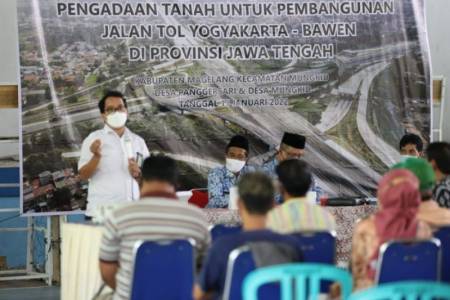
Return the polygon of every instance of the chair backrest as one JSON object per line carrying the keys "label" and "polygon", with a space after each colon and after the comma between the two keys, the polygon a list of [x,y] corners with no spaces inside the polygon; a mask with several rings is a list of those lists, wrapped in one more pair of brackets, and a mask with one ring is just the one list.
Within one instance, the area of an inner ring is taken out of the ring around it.
{"label": "chair backrest", "polygon": [[[305,231],[303,232],[297,232],[292,234],[300,243],[304,262],[311,263],[321,263],[326,264],[335,265],[336,251],[336,231]],[[332,282],[325,281],[321,283],[321,293],[328,293]]]}
{"label": "chair backrest", "polygon": [[327,280],[335,281],[339,283],[341,287],[341,298],[346,299],[350,296],[352,288],[352,277],[347,271],[325,264],[301,263],[287,264],[268,267],[264,268],[260,268],[251,272],[245,279],[243,292],[244,300],[258,300],[258,289],[262,286],[269,283],[280,282],[280,286],[281,295],[280,299],[285,300],[297,300],[318,299],[320,292],[320,286],[322,281]]}
{"label": "chair backrest", "polygon": [[440,249],[440,241],[434,238],[426,240],[396,240],[385,243],[380,247],[380,252],[376,272],[376,282],[379,284],[391,282],[416,280],[435,281],[439,281]]}
{"label": "chair backrest", "polygon": [[301,248],[303,255],[304,262],[315,263],[321,263],[335,265],[336,247],[336,233],[333,231],[307,231],[305,232],[298,232],[291,234],[301,243]]}
{"label": "chair backrest", "polygon": [[0,197],[14,197],[20,195],[20,169],[17,167],[4,167],[6,168],[0,167]]}
{"label": "chair backrest", "polygon": [[450,283],[450,226],[448,227],[443,227],[438,230],[435,234],[434,236],[438,239],[440,240],[441,244],[441,279],[442,282]]}
{"label": "chair backrest", "polygon": [[226,235],[238,233],[242,231],[242,227],[240,226],[233,226],[222,224],[215,224],[210,227],[210,232],[212,239],[213,242],[218,238]]}
{"label": "chair backrest", "polygon": [[418,300],[445,299],[450,300],[450,285],[435,282],[407,281],[405,282],[400,282],[381,285],[352,294],[349,300],[396,300],[411,299]]}
{"label": "chair backrest", "polygon": [[193,240],[168,240],[166,241],[141,241],[136,243],[135,248],[134,268],[131,287],[131,299],[136,300],[159,299],[175,300],[184,299],[192,299],[192,290],[194,279],[194,260],[195,253]]}
{"label": "chair backrest", "polygon": [[242,285],[243,281],[247,274],[254,270],[256,266],[251,253],[249,246],[243,246],[233,250],[229,255],[227,266],[226,276],[223,297],[224,300],[235,300],[242,299]]}

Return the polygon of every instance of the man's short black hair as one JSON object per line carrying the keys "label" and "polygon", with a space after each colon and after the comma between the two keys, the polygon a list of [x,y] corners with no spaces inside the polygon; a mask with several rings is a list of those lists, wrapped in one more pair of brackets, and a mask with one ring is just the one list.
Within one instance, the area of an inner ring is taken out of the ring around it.
{"label": "man's short black hair", "polygon": [[101,113],[105,113],[105,103],[107,98],[110,97],[120,97],[123,101],[125,107],[127,108],[127,104],[126,99],[123,94],[117,91],[107,91],[101,99],[98,104],[98,107]]}
{"label": "man's short black hair", "polygon": [[428,161],[435,161],[437,167],[440,171],[441,172],[446,175],[450,175],[450,144],[446,142],[434,142],[436,143],[431,143],[426,150],[426,154]]}
{"label": "man's short black hair", "polygon": [[276,168],[276,172],[279,181],[282,186],[288,194],[294,197],[305,197],[312,183],[312,176],[309,165],[305,162],[297,159],[290,159],[281,162]]}
{"label": "man's short black hair", "polygon": [[142,177],[143,181],[160,181],[167,182],[176,187],[178,180],[179,175],[176,161],[170,157],[163,155],[160,154],[156,155],[152,155],[145,159],[142,166]]}
{"label": "man's short black hair", "polygon": [[406,133],[401,139],[399,145],[399,150],[402,150],[402,148],[409,144],[411,144],[415,145],[418,152],[422,152],[423,148],[423,142],[421,138],[417,135],[412,133]]}
{"label": "man's short black hair", "polygon": [[274,189],[272,181],[268,176],[259,172],[255,172],[251,173],[244,174],[238,183],[238,191],[239,197],[249,214],[262,215],[266,215],[269,210],[273,208],[274,202]]}

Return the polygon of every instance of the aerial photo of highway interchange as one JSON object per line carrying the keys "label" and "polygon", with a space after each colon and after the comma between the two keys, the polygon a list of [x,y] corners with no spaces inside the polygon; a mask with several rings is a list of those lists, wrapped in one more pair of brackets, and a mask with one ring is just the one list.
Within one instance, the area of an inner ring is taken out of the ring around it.
{"label": "aerial photo of highway interchange", "polygon": [[[308,38],[308,43],[333,43],[336,50],[335,58],[324,60],[272,60],[246,61],[219,59],[206,61],[173,60],[161,61],[129,62],[128,46],[143,44],[142,39],[100,40],[104,23],[130,23],[134,20],[86,17],[74,18],[54,18],[55,3],[51,1],[33,1],[39,6],[32,6],[23,0],[18,5],[21,71],[24,196],[24,211],[35,212],[83,209],[87,182],[80,182],[76,174],[78,155],[82,141],[90,132],[103,126],[96,105],[105,90],[116,89],[126,94],[130,114],[128,127],[145,139],[150,150],[168,153],[180,162],[183,174],[180,190],[206,187],[207,170],[222,163],[225,145],[233,134],[243,134],[249,137],[251,144],[250,163],[259,164],[273,155],[284,131],[300,133],[307,136],[307,149],[305,160],[311,164],[318,183],[329,196],[373,196],[378,178],[388,167],[399,159],[397,143],[406,130],[418,133],[427,140],[430,123],[429,117],[427,49],[415,26],[404,24],[416,22],[412,14],[402,13],[413,8],[404,1],[396,6],[396,13],[403,16],[345,16],[335,17],[336,22],[358,22],[358,34],[354,37]],[[173,39],[153,37],[150,42],[155,45],[178,46],[277,44],[305,43],[298,35],[280,40],[274,39],[223,40],[216,38],[201,39],[187,35]],[[183,28],[199,19],[161,15],[147,20],[156,24],[168,24]],[[255,17],[235,18],[215,16],[201,19],[202,24],[255,23]],[[74,198],[62,208],[52,196],[57,189],[68,189]],[[270,17],[263,22],[285,24],[290,29],[300,26],[297,18]],[[264,78],[297,78],[284,82],[235,80],[239,78],[256,78],[251,75],[268,75]],[[308,17],[307,22],[318,22],[317,17]],[[210,78],[235,78],[218,82]],[[37,13],[39,20],[25,16]],[[261,107],[249,103],[265,103]]]}

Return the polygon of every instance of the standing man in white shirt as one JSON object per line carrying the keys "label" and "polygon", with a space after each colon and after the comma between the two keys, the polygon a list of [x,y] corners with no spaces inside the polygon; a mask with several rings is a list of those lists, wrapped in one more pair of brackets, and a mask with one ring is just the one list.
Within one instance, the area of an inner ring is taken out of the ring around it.
{"label": "standing man in white shirt", "polygon": [[138,181],[141,175],[140,164],[150,153],[143,139],[129,130],[125,125],[128,117],[127,105],[126,100],[120,92],[112,91],[108,91],[103,97],[98,104],[102,118],[105,124],[104,128],[95,131],[89,134],[82,143],[81,154],[78,164],[79,175],[81,179],[89,180],[88,194],[86,215],[91,216],[96,206],[138,200],[140,195]]}

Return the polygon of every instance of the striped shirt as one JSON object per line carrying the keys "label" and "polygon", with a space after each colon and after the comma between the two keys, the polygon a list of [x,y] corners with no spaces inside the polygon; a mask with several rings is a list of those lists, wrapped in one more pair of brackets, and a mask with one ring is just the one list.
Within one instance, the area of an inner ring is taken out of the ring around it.
{"label": "striped shirt", "polygon": [[179,239],[192,238],[195,240],[198,253],[203,253],[206,249],[210,242],[210,237],[206,217],[200,209],[183,202],[171,199],[159,197],[148,197],[121,207],[112,212],[110,216],[106,219],[105,226],[100,249],[100,260],[104,262],[118,262],[120,266],[116,275],[116,288],[113,299],[116,300],[124,300],[130,298],[130,288],[133,269],[133,250],[136,242],[142,240],[173,239]]}
{"label": "striped shirt", "polygon": [[433,193],[433,198],[441,207],[450,208],[450,176],[447,176],[435,186]]}
{"label": "striped shirt", "polygon": [[269,212],[267,218],[267,227],[272,230],[281,233],[290,233],[302,231],[310,231],[333,230],[336,228],[334,217],[330,213],[320,206],[308,203],[306,198],[293,198],[295,199],[290,199],[283,204],[276,207]]}

